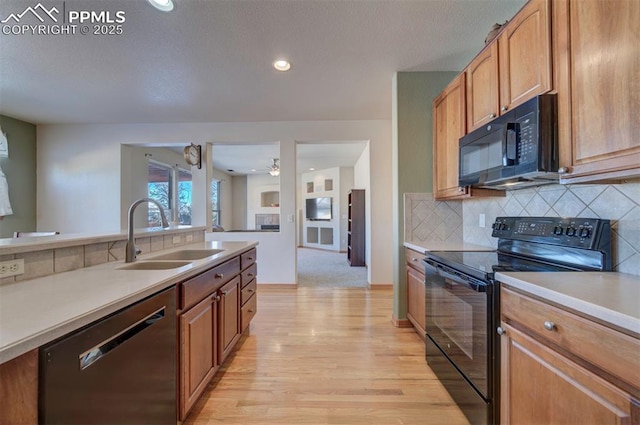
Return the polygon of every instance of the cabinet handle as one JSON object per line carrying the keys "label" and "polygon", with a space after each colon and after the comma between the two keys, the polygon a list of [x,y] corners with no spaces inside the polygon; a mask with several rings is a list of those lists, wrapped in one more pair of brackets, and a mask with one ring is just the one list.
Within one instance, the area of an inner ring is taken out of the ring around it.
{"label": "cabinet handle", "polygon": [[219,302],[221,299],[220,295],[217,295],[216,293],[216,295],[212,297],[212,300],[216,302]]}
{"label": "cabinet handle", "polygon": [[459,186],[458,188],[458,192],[464,192],[464,187]]}
{"label": "cabinet handle", "polygon": [[224,274],[222,273],[217,273],[213,276],[217,279],[222,279],[224,278]]}
{"label": "cabinet handle", "polygon": [[248,311],[248,313],[252,313],[255,311],[251,309],[250,309],[246,311]]}
{"label": "cabinet handle", "polygon": [[252,257],[247,257],[248,260],[254,260],[254,258]]}
{"label": "cabinet handle", "polygon": [[558,173],[561,174],[565,174],[570,173],[570,171],[569,167],[561,167],[558,169]]}
{"label": "cabinet handle", "polygon": [[502,106],[501,109],[501,111],[504,112],[508,110],[508,106],[504,105],[506,106]]}
{"label": "cabinet handle", "polygon": [[496,118],[496,114],[494,113],[492,113],[488,116],[491,118]]}
{"label": "cabinet handle", "polygon": [[413,263],[414,262],[417,262],[418,260],[418,258],[412,258]]}
{"label": "cabinet handle", "polygon": [[498,335],[505,335],[506,333],[506,329],[505,331],[502,327],[498,326],[500,327],[497,327],[496,331]]}
{"label": "cabinet handle", "polygon": [[252,273],[248,273],[247,276],[250,277],[254,277],[254,274]]}
{"label": "cabinet handle", "polygon": [[251,289],[247,290],[248,293],[252,293],[255,292]]}
{"label": "cabinet handle", "polygon": [[544,328],[549,331],[553,331],[556,330],[556,325],[554,322],[550,321],[545,321],[544,324]]}

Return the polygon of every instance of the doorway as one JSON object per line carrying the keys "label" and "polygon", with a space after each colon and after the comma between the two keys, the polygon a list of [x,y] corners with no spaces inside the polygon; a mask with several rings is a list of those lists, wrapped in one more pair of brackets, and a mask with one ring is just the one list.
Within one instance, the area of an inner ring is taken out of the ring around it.
{"label": "doorway", "polygon": [[348,192],[355,188],[364,188],[369,186],[369,141],[353,141],[301,142],[296,142],[297,196],[298,227],[296,233],[297,247],[297,284],[303,287],[368,287],[367,267],[351,267],[347,260],[348,230]]}

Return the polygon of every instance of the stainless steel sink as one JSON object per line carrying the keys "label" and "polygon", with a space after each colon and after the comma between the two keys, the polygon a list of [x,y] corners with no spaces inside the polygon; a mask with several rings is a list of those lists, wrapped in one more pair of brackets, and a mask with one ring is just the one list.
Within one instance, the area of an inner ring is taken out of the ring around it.
{"label": "stainless steel sink", "polygon": [[191,264],[191,262],[187,261],[136,261],[138,262],[129,263],[125,265],[118,268],[118,269],[123,270],[165,270],[170,269],[177,268]]}
{"label": "stainless steel sink", "polygon": [[186,250],[182,250],[156,256],[149,259],[152,260],[190,260],[190,261],[202,259],[206,257],[212,256],[219,253],[225,251],[222,249],[188,249]]}

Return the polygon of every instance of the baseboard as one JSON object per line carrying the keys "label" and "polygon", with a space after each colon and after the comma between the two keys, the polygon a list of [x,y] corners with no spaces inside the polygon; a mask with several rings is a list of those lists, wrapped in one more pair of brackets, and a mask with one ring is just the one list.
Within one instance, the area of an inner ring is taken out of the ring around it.
{"label": "baseboard", "polygon": [[408,328],[413,327],[412,323],[407,319],[398,319],[394,316],[392,316],[392,322],[395,327],[402,328]]}
{"label": "baseboard", "polygon": [[286,289],[297,289],[299,285],[295,284],[276,284],[258,283],[257,286],[260,290],[279,289],[277,290]]}
{"label": "baseboard", "polygon": [[370,283],[368,283],[367,286],[369,290],[392,290],[393,288],[393,284],[377,284],[373,285]]}

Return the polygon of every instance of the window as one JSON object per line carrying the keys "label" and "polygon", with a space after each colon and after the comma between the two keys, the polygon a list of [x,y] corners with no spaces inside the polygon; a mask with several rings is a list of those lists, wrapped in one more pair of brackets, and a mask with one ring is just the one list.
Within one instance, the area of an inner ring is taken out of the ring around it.
{"label": "window", "polygon": [[[191,225],[192,176],[189,171],[150,160],[148,164],[148,197],[155,200],[162,205],[169,221],[177,221],[182,225]],[[157,227],[161,226],[161,221],[160,212],[155,204],[149,203],[148,208],[148,227]],[[178,213],[173,214],[174,210]],[[177,196],[173,195],[177,192]]]}
{"label": "window", "polygon": [[220,189],[221,181],[215,180],[211,180],[211,194],[212,216],[212,226],[220,226]]}

